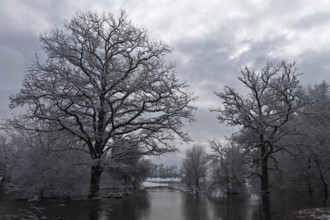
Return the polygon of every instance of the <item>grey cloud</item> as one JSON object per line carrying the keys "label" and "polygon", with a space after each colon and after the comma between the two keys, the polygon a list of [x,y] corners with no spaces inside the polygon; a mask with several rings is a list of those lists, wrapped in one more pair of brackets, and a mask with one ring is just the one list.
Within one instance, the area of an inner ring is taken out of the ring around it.
{"label": "grey cloud", "polygon": [[[179,76],[188,82],[199,94],[198,109],[196,112],[196,118],[197,122],[187,127],[190,134],[194,141],[204,143],[211,139],[223,140],[225,136],[229,137],[235,130],[235,128],[227,127],[219,122],[216,118],[218,114],[209,112],[210,107],[216,108],[221,104],[214,94],[215,91],[221,91],[224,86],[230,86],[239,90],[243,87],[237,78],[240,74],[240,68],[250,64],[254,68],[258,69],[263,66],[269,60],[275,62],[283,59],[277,55],[278,49],[284,46],[288,43],[285,35],[272,36],[259,40],[247,39],[238,43],[231,36],[235,35],[236,29],[225,30],[221,28],[207,35],[202,38],[176,41],[174,45],[175,49],[173,56],[177,61],[177,69]],[[240,54],[235,58],[231,60],[230,56],[240,49],[238,45],[247,45],[248,49]]]}
{"label": "grey cloud", "polygon": [[[0,73],[1,77],[0,86],[0,118],[8,116],[8,96],[18,90],[23,78],[24,66],[29,63],[35,53],[43,54],[38,39],[38,35],[51,29],[56,25],[60,27],[65,19],[70,19],[78,9],[83,11],[100,9],[108,12],[117,13],[120,7],[127,9],[128,16],[135,22],[152,27],[150,34],[156,33],[157,38],[166,36],[164,40],[170,40],[175,50],[170,58],[177,63],[178,76],[182,81],[187,81],[201,98],[197,103],[199,108],[196,114],[197,122],[186,127],[195,143],[204,143],[213,138],[217,139],[232,133],[233,129],[220,124],[216,118],[216,114],[208,111],[209,107],[215,107],[220,104],[213,92],[222,90],[224,85],[228,85],[239,90],[242,86],[237,79],[240,74],[240,68],[249,65],[257,69],[264,65],[269,60],[274,62],[287,58],[284,51],[288,50],[295,39],[289,39],[281,29],[293,31],[298,35],[303,35],[307,29],[328,23],[330,15],[310,10],[306,6],[307,1],[285,1],[271,0],[258,7],[246,1],[237,0],[232,2],[244,13],[237,16],[222,16],[222,11],[225,15],[230,8],[223,7],[214,9],[219,11],[219,17],[209,17],[197,10],[189,14],[185,4],[190,4],[190,2],[177,3],[173,2],[161,9],[159,4],[149,0],[137,3],[127,0],[120,2],[115,0],[92,2],[86,0],[78,1],[57,0],[47,1],[25,0],[5,0],[0,2]],[[293,57],[297,62],[299,70],[306,73],[302,78],[303,83],[318,82],[329,79],[330,64],[329,66],[330,50],[322,47],[322,51],[313,50],[305,51],[297,57]],[[202,35],[190,36],[180,39],[179,34],[194,29],[183,21],[190,16],[199,16],[207,20],[201,20],[196,26],[205,25],[207,31]],[[11,8],[5,7],[12,2]],[[246,50],[239,52],[245,46]],[[306,42],[312,44],[319,42]]]}
{"label": "grey cloud", "polygon": [[[285,35],[273,36],[260,40],[247,39],[237,43],[231,36],[235,35],[235,28],[230,32],[220,29],[205,36],[201,39],[196,39],[184,40],[175,42],[175,51],[172,59],[177,59],[177,69],[181,77],[196,88],[202,85],[201,89],[205,89],[209,93],[213,93],[216,87],[221,88],[225,85],[235,86],[239,87],[241,85],[237,85],[237,78],[240,74],[240,68],[249,65],[257,69],[263,66],[268,60],[275,61],[283,59],[278,54],[278,50],[284,47],[288,42]],[[240,45],[245,45],[249,48],[234,58],[230,56],[240,50]]]}
{"label": "grey cloud", "polygon": [[[209,139],[210,140],[217,139],[215,140],[225,139],[225,136],[229,137],[233,131],[234,131],[232,127],[228,127],[221,124],[220,123],[217,119],[217,113],[211,112],[210,113],[209,109],[205,109],[201,108],[196,113],[196,119],[198,123],[194,123],[189,126],[189,125],[186,126],[194,142],[198,143],[196,144],[203,143],[207,143]],[[217,107],[220,103],[217,103],[217,99],[215,95],[214,94],[215,106],[213,107]]]}
{"label": "grey cloud", "polygon": [[35,53],[42,54],[43,52],[41,48],[41,44],[39,42],[38,36],[35,36],[33,33],[25,31],[12,31],[8,30],[5,34],[1,34],[0,37],[0,45],[8,47],[22,54],[25,59],[25,62],[28,63],[31,61],[32,57],[34,57]]}
{"label": "grey cloud", "polygon": [[303,17],[293,22],[292,22],[291,26],[293,29],[297,29],[301,31],[317,27],[328,24],[330,20],[330,13],[328,12],[317,12]]}
{"label": "grey cloud", "polygon": [[314,84],[322,82],[324,80],[328,82],[329,82],[330,70],[330,62],[329,64],[330,56],[330,49],[326,49],[328,50],[321,51],[317,51],[313,50],[305,51],[297,60],[297,66],[298,70],[300,73],[304,73],[301,77],[301,82],[306,85],[309,84]]}
{"label": "grey cloud", "polygon": [[19,87],[20,83],[17,82],[20,81],[24,67],[25,63],[24,60],[24,56],[14,48],[3,46],[0,45],[0,66],[2,67],[0,70],[0,74],[2,77],[2,79],[0,83],[1,88],[3,88],[10,89]]}
{"label": "grey cloud", "polygon": [[230,41],[223,41],[222,38],[217,39],[214,35],[204,36],[204,39],[188,40],[176,41],[174,45],[175,49],[175,59],[178,60],[178,72],[182,74],[183,78],[187,79],[194,84],[197,84],[203,80],[214,81],[220,73],[223,75],[225,75],[232,71],[232,65],[228,58],[228,54],[233,46],[229,45]]}
{"label": "grey cloud", "polygon": [[183,157],[184,157],[184,150],[179,151],[181,152],[170,153],[166,155],[159,156],[153,157],[151,157],[152,162],[158,164],[163,163],[161,164],[172,165],[177,165],[179,167],[181,166],[181,162]]}
{"label": "grey cloud", "polygon": [[246,43],[248,44],[250,49],[242,54],[237,60],[237,62],[238,62],[245,65],[251,63],[253,68],[258,69],[265,65],[267,61],[276,62],[280,60],[284,59],[284,57],[281,57],[279,51],[283,48],[289,43],[285,35],[281,35],[277,36],[272,36],[265,38],[261,40],[255,41],[250,40]]}
{"label": "grey cloud", "polygon": [[24,31],[12,31],[10,30],[4,34],[0,34],[0,74],[1,78],[0,85],[0,103],[1,101],[0,110],[0,116],[1,118],[9,116],[11,112],[8,107],[9,103],[8,97],[13,94],[17,93],[21,86],[24,75],[24,71],[26,66],[34,57],[35,53],[38,53],[42,55],[42,53],[38,39],[33,33]]}

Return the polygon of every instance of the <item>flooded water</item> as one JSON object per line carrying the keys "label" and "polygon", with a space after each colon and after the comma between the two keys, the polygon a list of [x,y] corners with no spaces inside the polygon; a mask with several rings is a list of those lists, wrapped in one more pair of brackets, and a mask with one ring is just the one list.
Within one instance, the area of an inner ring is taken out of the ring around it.
{"label": "flooded water", "polygon": [[[11,219],[15,215],[20,215],[21,218],[31,216],[44,216],[50,219],[73,219],[82,220],[86,219],[105,220],[109,219],[116,220],[167,220],[169,219],[178,220],[258,220],[265,219],[261,199],[255,195],[234,195],[222,201],[214,202],[202,196],[196,196],[178,191],[167,189],[151,189],[147,191],[133,193],[121,199],[106,199],[98,201],[45,202],[39,203],[17,202],[0,201],[0,219]],[[300,194],[283,195],[279,194],[273,194],[270,198],[271,204],[270,211],[272,220],[285,219],[287,215],[290,211],[309,207],[317,207],[322,206],[322,199],[315,198],[314,205],[310,206],[308,199]]]}

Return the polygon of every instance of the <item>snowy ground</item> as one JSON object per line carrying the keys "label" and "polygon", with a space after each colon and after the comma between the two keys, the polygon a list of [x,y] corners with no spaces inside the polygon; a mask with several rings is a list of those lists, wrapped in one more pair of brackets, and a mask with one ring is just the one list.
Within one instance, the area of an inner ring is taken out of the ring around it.
{"label": "snowy ground", "polygon": [[149,182],[147,182],[147,181],[143,183],[143,186],[146,188],[154,187],[169,186],[169,184],[167,183],[163,183]]}
{"label": "snowy ground", "polygon": [[163,182],[161,183],[168,182],[166,183],[171,182],[181,182],[181,179],[179,178],[161,178],[157,177],[155,178],[148,178],[147,177],[146,182]]}
{"label": "snowy ground", "polygon": [[144,181],[143,186],[147,188],[152,187],[166,187],[173,183],[178,183],[182,180],[179,178],[147,178],[145,182]]}
{"label": "snowy ground", "polygon": [[330,220],[330,208],[315,208],[311,209],[308,209],[300,210],[296,212],[293,213],[293,218],[289,218],[291,219],[294,220],[306,220],[304,219],[313,220]]}

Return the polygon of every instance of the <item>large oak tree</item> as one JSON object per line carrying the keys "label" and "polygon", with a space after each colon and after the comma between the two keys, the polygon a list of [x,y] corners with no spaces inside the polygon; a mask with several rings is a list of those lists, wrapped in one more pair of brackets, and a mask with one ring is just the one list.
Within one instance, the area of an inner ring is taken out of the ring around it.
{"label": "large oak tree", "polygon": [[[150,40],[146,30],[136,26],[129,21],[123,10],[118,17],[111,14],[79,13],[69,21],[65,22],[62,30],[56,28],[40,37],[43,48],[47,56],[46,62],[42,62],[37,58],[27,68],[22,88],[19,93],[10,97],[12,108],[23,106],[27,107],[26,117],[51,124],[51,128],[69,133],[81,141],[90,155],[93,162],[91,169],[90,191],[89,198],[98,197],[100,179],[103,169],[102,160],[105,156],[109,158],[122,157],[130,152],[121,151],[121,155],[112,155],[113,149],[119,146],[122,141],[116,140],[125,140],[145,154],[160,154],[176,149],[168,142],[178,136],[184,140],[189,140],[188,136],[182,129],[185,120],[192,121],[194,107],[190,104],[194,99],[193,95],[186,90],[187,85],[178,81],[174,73],[174,64],[166,61],[164,56],[170,53],[171,49],[167,44]],[[126,150],[132,151],[132,146]]]}

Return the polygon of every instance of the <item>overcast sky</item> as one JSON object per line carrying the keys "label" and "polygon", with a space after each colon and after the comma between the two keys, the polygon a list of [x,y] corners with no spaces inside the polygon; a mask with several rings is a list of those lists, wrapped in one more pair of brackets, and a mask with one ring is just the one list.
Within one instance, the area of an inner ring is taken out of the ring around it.
{"label": "overcast sky", "polygon": [[[174,49],[170,59],[177,63],[178,78],[187,82],[200,98],[195,104],[198,108],[196,115],[196,122],[186,127],[195,144],[205,144],[212,139],[222,140],[225,135],[230,135],[232,129],[219,124],[214,113],[210,113],[208,109],[220,105],[213,92],[222,90],[224,85],[240,88],[237,78],[241,67],[248,66],[257,69],[269,61],[275,62],[283,59],[297,62],[298,71],[304,73],[301,79],[302,84],[318,83],[324,80],[330,82],[330,2],[325,0],[312,1],[308,0],[160,0],[100,0],[96,1],[86,0],[0,0],[0,119],[8,118],[12,113],[8,107],[9,102],[8,96],[17,92],[22,84],[25,66],[30,63],[36,53],[42,54],[39,41],[39,35],[50,30],[56,26],[61,27],[64,20],[70,20],[77,11],[94,11],[118,14],[120,9],[126,10],[129,18],[136,24],[148,28],[151,39],[167,41]],[[167,163],[175,163],[176,157],[170,156],[162,160]]]}

